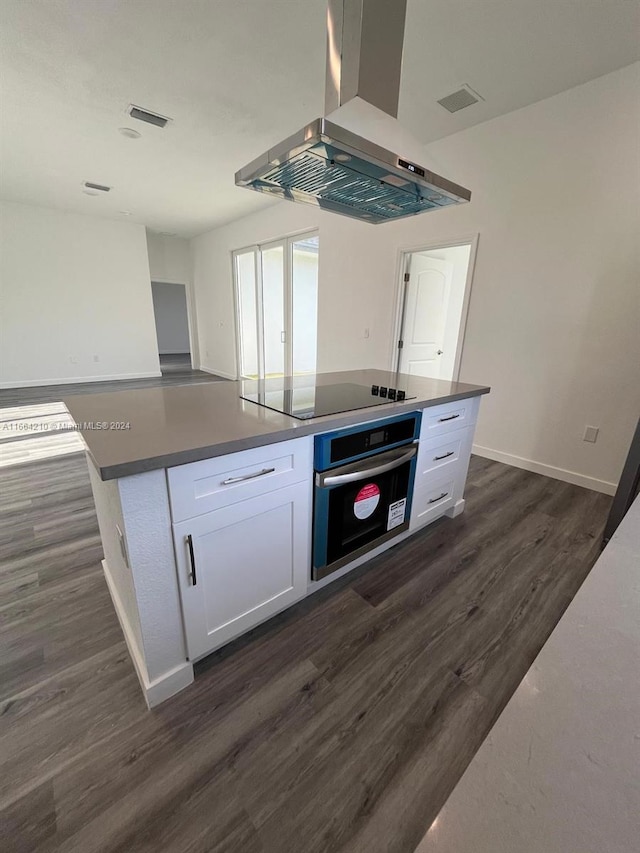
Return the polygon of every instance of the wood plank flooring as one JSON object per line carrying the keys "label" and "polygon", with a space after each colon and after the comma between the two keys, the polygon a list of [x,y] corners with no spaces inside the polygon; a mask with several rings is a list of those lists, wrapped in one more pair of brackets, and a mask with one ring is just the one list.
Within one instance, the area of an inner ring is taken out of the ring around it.
{"label": "wood plank flooring", "polygon": [[101,549],[84,455],[71,452],[0,467],[0,836],[2,849],[16,853],[355,853],[412,853],[593,564],[611,498],[477,457],[472,458],[465,514],[417,535],[201,663],[193,686],[151,712],[147,712],[100,569]]}
{"label": "wood plank flooring", "polygon": [[0,389],[0,407],[11,407],[38,403],[59,402],[71,395],[99,393],[186,384],[199,384],[209,382],[228,381],[223,377],[194,369],[182,359],[161,357],[161,376],[137,379],[74,383],[69,384]]}
{"label": "wood plank flooring", "polygon": [[193,372],[191,360],[191,355],[188,353],[181,353],[179,354],[160,354],[159,359],[161,372],[164,377],[170,374],[190,374]]}

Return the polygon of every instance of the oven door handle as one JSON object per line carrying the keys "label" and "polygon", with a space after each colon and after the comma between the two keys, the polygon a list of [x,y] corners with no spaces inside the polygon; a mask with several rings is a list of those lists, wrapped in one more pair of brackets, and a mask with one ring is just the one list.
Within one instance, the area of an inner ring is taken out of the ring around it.
{"label": "oven door handle", "polygon": [[[390,471],[404,464],[417,455],[417,445],[413,444],[408,450],[404,448],[396,449],[387,453],[379,454],[375,457],[375,463],[367,467],[363,467],[358,463],[356,469],[342,474],[330,472],[316,473],[316,486],[325,488],[359,481]],[[380,462],[380,458],[385,458],[389,461]],[[347,467],[355,467],[355,465]]]}

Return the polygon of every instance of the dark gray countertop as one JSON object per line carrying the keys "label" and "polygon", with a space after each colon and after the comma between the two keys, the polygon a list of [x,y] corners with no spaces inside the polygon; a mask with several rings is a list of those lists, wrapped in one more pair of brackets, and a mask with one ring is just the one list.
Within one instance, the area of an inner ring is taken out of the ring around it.
{"label": "dark gray countertop", "polygon": [[[93,462],[103,480],[115,479],[155,469],[179,465],[345,426],[487,393],[488,387],[411,376],[376,370],[357,370],[315,375],[316,384],[353,383],[367,385],[375,384],[405,389],[414,399],[305,420],[298,420],[239,398],[242,382],[232,381],[152,388],[99,394],[71,396],[64,401],[82,434]],[[107,424],[105,429],[89,428],[88,424]],[[128,428],[118,429],[111,425],[128,424]],[[313,377],[304,377],[305,381],[313,382]]]}

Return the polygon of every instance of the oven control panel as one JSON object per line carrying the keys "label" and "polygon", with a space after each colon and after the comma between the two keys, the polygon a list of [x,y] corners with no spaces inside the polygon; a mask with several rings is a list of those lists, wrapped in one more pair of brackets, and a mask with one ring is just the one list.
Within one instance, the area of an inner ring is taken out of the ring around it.
{"label": "oven control panel", "polygon": [[421,412],[413,412],[396,417],[360,425],[315,437],[315,469],[322,471],[337,465],[360,459],[375,453],[417,440],[419,436]]}

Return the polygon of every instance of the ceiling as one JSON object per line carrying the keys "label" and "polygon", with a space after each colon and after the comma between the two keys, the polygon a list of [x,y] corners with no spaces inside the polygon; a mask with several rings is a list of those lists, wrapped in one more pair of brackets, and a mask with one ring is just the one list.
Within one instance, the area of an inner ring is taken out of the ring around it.
{"label": "ceiling", "polygon": [[[234,171],[324,111],[325,0],[102,0],[2,0],[0,46],[2,53],[2,197],[17,201],[141,223],[156,231],[189,237],[268,205],[270,200],[234,186]],[[552,95],[640,59],[640,0],[408,0],[408,7],[399,118],[422,142],[429,142]],[[452,115],[435,102],[466,82],[486,100]],[[133,120],[125,112],[130,102],[174,119],[164,131]],[[81,189],[85,180],[113,186],[109,194],[88,197]],[[125,139],[117,128],[133,127],[143,135],[138,140]]]}

